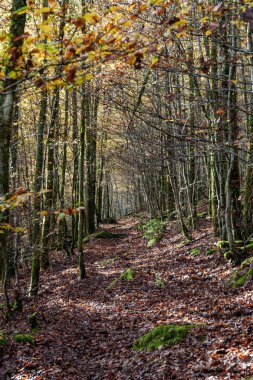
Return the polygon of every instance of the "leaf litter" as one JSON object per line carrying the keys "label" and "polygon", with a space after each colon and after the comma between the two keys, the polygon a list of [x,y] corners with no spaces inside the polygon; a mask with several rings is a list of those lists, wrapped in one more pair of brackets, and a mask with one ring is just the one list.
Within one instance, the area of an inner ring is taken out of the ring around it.
{"label": "leaf litter", "polygon": [[[50,270],[41,275],[41,289],[37,299],[25,299],[23,313],[16,313],[7,324],[1,318],[0,327],[10,343],[0,351],[0,378],[20,380],[60,379],[73,380],[136,380],[197,379],[245,379],[253,376],[253,325],[252,282],[242,287],[232,287],[227,282],[229,275],[233,269],[230,263],[218,260],[217,253],[207,256],[203,252],[216,243],[212,237],[210,223],[207,219],[200,222],[199,230],[193,234],[193,240],[190,244],[179,246],[183,239],[176,225],[167,227],[163,239],[152,247],[147,247],[146,240],[135,228],[139,221],[132,217],[121,220],[118,224],[102,226],[114,234],[121,234],[118,238],[92,240],[84,246],[88,277],[80,282],[78,275],[77,255],[67,259],[63,252],[52,252],[51,257],[52,265]],[[133,345],[136,340],[157,326],[167,324],[194,324],[196,327],[188,333],[186,339],[179,344],[148,352],[134,352]],[[31,334],[26,317],[33,313],[38,316],[40,330],[34,334],[34,343],[17,343],[12,338],[15,333]],[[118,280],[112,288],[108,287],[114,280],[130,269],[134,270],[134,278],[130,281]],[[20,281],[25,285],[28,281],[28,272],[24,267]],[[189,255],[193,249],[200,250],[199,255]],[[164,286],[157,286],[157,275]]]}

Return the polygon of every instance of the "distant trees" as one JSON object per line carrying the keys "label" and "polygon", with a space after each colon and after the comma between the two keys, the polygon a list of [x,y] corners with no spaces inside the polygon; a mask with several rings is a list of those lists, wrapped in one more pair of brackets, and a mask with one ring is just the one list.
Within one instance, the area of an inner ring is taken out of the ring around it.
{"label": "distant trees", "polygon": [[[91,2],[53,1],[13,0],[13,8],[10,14],[7,0],[5,16],[9,23],[9,33],[1,24],[0,97],[0,184],[1,208],[0,235],[1,247],[0,264],[2,277],[7,290],[8,264],[15,259],[7,256],[7,242],[14,238],[10,232],[15,230],[8,216],[10,209],[20,210],[18,222],[25,232],[18,244],[28,247],[19,257],[19,262],[27,262],[31,269],[30,296],[38,293],[40,271],[50,267],[50,252],[57,249],[65,250],[68,256],[78,251],[81,279],[86,277],[83,239],[94,232],[97,226],[135,210],[147,210],[151,218],[178,219],[185,237],[191,239],[191,230],[198,227],[198,212],[207,211],[212,220],[214,235],[228,241],[232,252],[236,252],[235,241],[249,239],[253,233],[252,170],[253,131],[252,127],[253,77],[252,44],[252,9],[250,3],[205,1],[198,4],[192,0],[184,3],[160,1],[113,5],[103,1],[96,5]],[[9,186],[11,165],[19,175]],[[14,145],[12,164],[10,165],[11,138]]]}

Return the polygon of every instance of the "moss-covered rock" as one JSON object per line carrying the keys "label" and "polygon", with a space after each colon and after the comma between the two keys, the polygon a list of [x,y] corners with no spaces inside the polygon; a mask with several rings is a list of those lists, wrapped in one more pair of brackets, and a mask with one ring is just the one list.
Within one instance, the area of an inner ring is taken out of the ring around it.
{"label": "moss-covered rock", "polygon": [[234,255],[233,254],[231,251],[228,251],[223,254],[225,260],[230,261],[228,260],[233,260]]}
{"label": "moss-covered rock", "polygon": [[167,325],[160,325],[154,328],[146,334],[140,337],[135,341],[133,346],[133,350],[138,351],[150,351],[158,349],[164,346],[171,346],[179,343],[183,341],[187,335],[189,330],[195,327],[195,325],[184,325],[171,324]]}
{"label": "moss-covered rock", "polygon": [[118,235],[111,232],[104,230],[106,231],[102,231],[95,234],[97,235],[94,237],[99,238],[109,239],[112,238],[117,238],[118,236]]}
{"label": "moss-covered rock", "polygon": [[247,281],[251,278],[253,277],[253,268],[250,268],[245,274],[240,277],[236,279],[235,284],[239,286],[243,286],[246,282]]}
{"label": "moss-covered rock", "polygon": [[83,240],[84,245],[86,243],[87,243],[92,240],[98,238],[108,239],[112,238],[116,238],[121,237],[117,234],[115,234],[109,231],[103,230],[105,231],[100,231],[93,233],[95,234],[87,235]]}
{"label": "moss-covered rock", "polygon": [[26,334],[18,333],[13,336],[14,341],[15,341],[19,343],[33,343],[34,341],[34,337],[31,335],[30,334]]}
{"label": "moss-covered rock", "polygon": [[5,335],[4,332],[0,331],[0,347],[3,347],[7,345],[8,344],[8,340]]}
{"label": "moss-covered rock", "polygon": [[237,286],[242,286],[253,277],[253,256],[249,257],[242,262],[239,269],[235,270],[232,274],[229,280],[230,283]]}

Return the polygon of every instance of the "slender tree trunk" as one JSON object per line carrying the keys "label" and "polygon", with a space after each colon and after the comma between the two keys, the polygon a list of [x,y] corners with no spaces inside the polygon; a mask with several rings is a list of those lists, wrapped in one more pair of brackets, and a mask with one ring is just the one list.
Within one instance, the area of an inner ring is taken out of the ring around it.
{"label": "slender tree trunk", "polygon": [[40,244],[41,240],[41,218],[40,214],[41,208],[42,196],[40,192],[42,188],[43,178],[43,163],[44,151],[43,146],[45,127],[46,129],[47,109],[47,91],[43,90],[41,94],[41,98],[40,111],[38,125],[37,137],[36,154],[36,165],[34,181],[34,192],[33,215],[33,226],[32,237],[33,247],[31,275],[30,286],[30,296],[36,296],[38,292],[39,285],[40,265],[40,256],[41,248]]}
{"label": "slender tree trunk", "polygon": [[[4,198],[8,197],[10,180],[10,146],[13,124],[13,111],[17,86],[17,81],[14,79],[7,79],[1,88],[0,103],[0,197]],[[26,18],[26,14],[18,15],[17,10],[26,6],[26,0],[13,0],[12,5],[12,11],[10,31],[9,35],[11,36],[10,47],[15,54],[11,55],[10,60],[6,68],[5,73],[7,78],[9,73],[17,68],[17,61],[18,57],[22,62],[22,51],[23,39],[16,38],[24,33]],[[0,234],[0,277],[3,282],[3,288],[8,309],[9,307],[9,303],[7,291],[8,271],[7,233]],[[8,222],[8,214],[0,214],[0,224]]]}
{"label": "slender tree trunk", "polygon": [[86,129],[86,215],[87,229],[87,233],[90,234],[94,232],[96,227],[95,225],[96,201],[96,157],[97,135],[97,115],[98,111],[99,99],[97,95],[95,95],[94,104],[92,104],[92,109],[87,110],[91,115],[90,122]]}

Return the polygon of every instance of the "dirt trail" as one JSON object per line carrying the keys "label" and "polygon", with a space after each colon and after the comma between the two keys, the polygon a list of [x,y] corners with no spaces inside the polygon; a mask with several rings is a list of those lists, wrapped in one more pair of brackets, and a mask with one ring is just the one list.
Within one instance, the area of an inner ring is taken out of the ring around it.
{"label": "dirt trail", "polygon": [[[208,221],[203,221],[199,230],[194,235],[194,242],[181,248],[182,236],[173,230],[167,230],[163,239],[153,248],[146,248],[146,242],[134,227],[136,219],[127,218],[116,225],[104,226],[109,230],[120,235],[117,239],[94,239],[85,245],[88,278],[83,281],[78,280],[77,256],[67,259],[63,253],[54,253],[51,258],[53,264],[50,271],[43,274],[40,294],[36,302],[26,301],[23,313],[18,315],[6,325],[0,325],[9,335],[18,330],[24,332],[30,330],[25,318],[34,310],[40,317],[41,331],[35,335],[36,339],[33,345],[12,343],[4,354],[4,370],[8,369],[12,375],[6,378],[18,380],[25,379],[110,380],[223,379],[243,379],[253,374],[253,355],[252,284],[239,289],[226,286],[226,279],[231,269],[230,264],[218,263],[213,255],[205,256],[203,252],[214,243]],[[190,332],[183,344],[149,353],[137,353],[132,351],[132,345],[135,339],[158,323],[195,323],[199,326]],[[109,290],[110,283],[128,268],[134,268],[136,277],[131,281],[120,280]],[[195,247],[200,248],[201,253],[195,256],[190,255],[190,251]],[[159,279],[163,282],[163,287],[158,287]]]}

